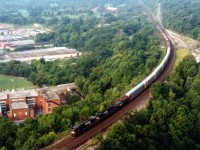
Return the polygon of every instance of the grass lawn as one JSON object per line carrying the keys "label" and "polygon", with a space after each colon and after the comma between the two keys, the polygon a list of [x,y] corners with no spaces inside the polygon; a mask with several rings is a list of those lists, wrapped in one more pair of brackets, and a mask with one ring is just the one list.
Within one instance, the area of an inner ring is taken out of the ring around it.
{"label": "grass lawn", "polygon": [[174,66],[175,69],[178,65],[180,61],[181,62],[185,56],[189,55],[189,49],[184,48],[180,48],[176,50],[176,60]]}
{"label": "grass lawn", "polygon": [[4,89],[5,90],[10,89],[8,90],[15,89],[23,89],[21,88],[28,89],[34,88],[38,87],[34,85],[26,79],[25,78],[12,76],[2,75],[0,73],[0,90]]}

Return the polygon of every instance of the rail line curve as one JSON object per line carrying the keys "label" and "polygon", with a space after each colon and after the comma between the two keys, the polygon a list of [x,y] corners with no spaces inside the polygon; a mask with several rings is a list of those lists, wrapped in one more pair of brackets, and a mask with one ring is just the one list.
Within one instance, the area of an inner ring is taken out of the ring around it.
{"label": "rail line curve", "polygon": [[[67,137],[56,143],[50,146],[45,148],[46,149],[60,149],[64,147],[68,149],[74,149],[76,148],[99,133],[103,131],[119,119],[122,115],[131,110],[140,104],[141,101],[143,101],[149,97],[150,85],[156,81],[163,81],[166,76],[171,69],[174,63],[175,59],[175,53],[172,45],[170,40],[160,25],[155,21],[147,8],[141,0],[140,3],[142,7],[147,14],[148,17],[151,21],[160,34],[160,35],[165,43],[167,48],[165,49],[167,50],[164,58],[161,62],[152,73],[136,86],[126,93],[124,97],[119,101],[113,105],[98,113],[96,115],[89,118],[85,121],[80,124],[75,126],[72,131],[72,135],[77,136],[76,138]],[[78,133],[80,132],[81,134]]]}

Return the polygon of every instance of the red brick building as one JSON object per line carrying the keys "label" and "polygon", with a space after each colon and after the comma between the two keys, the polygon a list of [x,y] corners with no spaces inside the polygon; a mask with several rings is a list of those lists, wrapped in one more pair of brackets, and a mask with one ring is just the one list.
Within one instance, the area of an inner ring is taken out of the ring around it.
{"label": "red brick building", "polygon": [[43,88],[45,89],[37,89],[36,91],[39,95],[37,99],[39,100],[36,100],[37,106],[42,107],[40,108],[36,108],[38,109],[42,109],[43,113],[43,114],[47,114],[51,113],[53,109],[61,105],[61,101],[60,99],[54,91],[50,90]]}
{"label": "red brick building", "polygon": [[12,44],[8,43],[0,43],[0,49],[6,49],[7,46],[12,46]]}
{"label": "red brick building", "polygon": [[23,102],[19,102],[15,103],[12,103],[10,106],[10,111],[7,112],[7,116],[10,120],[14,121],[23,120],[29,118],[34,118],[34,111],[31,107],[30,109],[27,104]]}
{"label": "red brick building", "polygon": [[3,115],[8,117],[10,120],[14,121],[18,121],[23,120],[29,118],[33,118],[38,114],[47,114],[51,113],[53,109],[60,106],[61,105],[61,101],[57,94],[51,90],[48,90],[48,88],[44,88],[42,89],[32,90],[16,91],[10,92],[12,91],[1,92],[0,95],[0,114],[2,113]]}

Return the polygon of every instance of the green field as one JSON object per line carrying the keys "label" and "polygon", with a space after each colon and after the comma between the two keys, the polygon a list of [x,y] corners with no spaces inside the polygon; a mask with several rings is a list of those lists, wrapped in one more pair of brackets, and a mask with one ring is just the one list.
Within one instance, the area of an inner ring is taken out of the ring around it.
{"label": "green field", "polygon": [[176,60],[174,66],[175,69],[178,65],[180,61],[181,62],[185,56],[186,57],[188,54],[189,56],[189,49],[184,48],[180,48],[176,50]]}
{"label": "green field", "polygon": [[38,86],[35,86],[30,82],[26,79],[25,78],[12,76],[2,75],[0,73],[0,90],[4,89],[5,90],[10,89],[8,90],[17,89],[23,89],[21,88],[28,89],[35,88]]}

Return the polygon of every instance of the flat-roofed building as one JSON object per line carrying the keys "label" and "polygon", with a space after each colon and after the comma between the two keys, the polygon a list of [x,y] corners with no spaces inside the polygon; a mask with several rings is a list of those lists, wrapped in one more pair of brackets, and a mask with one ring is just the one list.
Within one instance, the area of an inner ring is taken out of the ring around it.
{"label": "flat-roofed building", "polygon": [[7,35],[5,36],[0,36],[0,42],[5,42],[14,41],[20,40],[24,39],[20,36],[15,36]]}
{"label": "flat-roofed building", "polygon": [[44,89],[40,89],[36,90],[38,94],[39,96],[40,94],[39,100],[40,98],[40,103],[42,103],[43,113],[43,114],[47,114],[51,113],[53,109],[60,106],[61,105],[61,101],[59,97],[58,97],[56,93],[51,90],[50,90],[47,88],[42,88]]}
{"label": "flat-roofed building", "polygon": [[19,102],[15,103],[12,103],[10,106],[10,111],[8,111],[7,115],[10,120],[15,121],[23,120],[29,118],[34,118],[34,111],[33,109],[28,107],[28,105],[24,102]]}
{"label": "flat-roofed building", "polygon": [[51,113],[54,108],[59,107],[61,103],[60,99],[55,92],[52,91],[47,89],[38,89],[36,90],[28,90],[12,91],[8,91],[0,92],[0,99],[1,113],[5,116],[14,121],[25,120],[23,119],[32,118],[37,114],[39,113],[42,114],[47,114]]}
{"label": "flat-roofed building", "polygon": [[0,42],[0,49],[8,49],[12,51],[16,48],[19,47],[30,45],[34,45],[35,43],[35,41],[33,40],[19,40],[15,41],[10,41],[4,42]]}
{"label": "flat-roofed building", "polygon": [[0,45],[0,49],[6,49],[6,47],[12,46],[12,44],[7,42],[1,42]]}
{"label": "flat-roofed building", "polygon": [[58,59],[63,59],[72,57],[76,57],[82,54],[78,51],[74,49],[70,49],[65,47],[55,47],[53,48],[49,48],[37,50],[32,50],[20,52],[13,52],[9,54],[6,54],[0,55],[0,62],[7,62],[13,60],[21,61],[21,62],[34,60],[40,60],[42,58],[46,60],[47,61],[52,61]]}
{"label": "flat-roofed building", "polygon": [[53,109],[65,103],[61,101],[62,97],[61,98],[59,97],[61,93],[67,93],[65,92],[69,90],[74,90],[77,86],[73,83],[69,84],[65,84],[53,87],[46,87],[37,89],[12,91],[4,91],[0,92],[0,116],[1,114],[8,117],[9,119],[19,123],[25,119],[34,117],[38,114],[42,114],[46,115],[47,114],[52,113]]}
{"label": "flat-roofed building", "polygon": [[9,42],[13,45],[18,46],[31,45],[35,44],[35,41],[33,40],[17,40],[19,41],[15,41]]}

